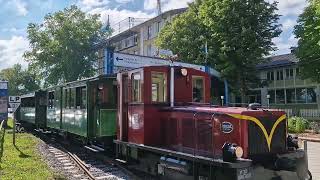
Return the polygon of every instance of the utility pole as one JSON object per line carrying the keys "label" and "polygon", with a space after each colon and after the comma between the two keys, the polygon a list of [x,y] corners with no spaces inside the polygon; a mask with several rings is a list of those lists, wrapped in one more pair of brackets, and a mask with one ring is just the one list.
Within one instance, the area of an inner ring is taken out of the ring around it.
{"label": "utility pole", "polygon": [[161,0],[157,0],[157,11],[158,15],[162,14],[161,4]]}

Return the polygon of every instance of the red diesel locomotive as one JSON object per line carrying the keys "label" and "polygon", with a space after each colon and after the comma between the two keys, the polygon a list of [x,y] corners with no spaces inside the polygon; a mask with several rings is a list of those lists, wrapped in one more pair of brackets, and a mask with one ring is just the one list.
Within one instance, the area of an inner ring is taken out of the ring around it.
{"label": "red diesel locomotive", "polygon": [[131,166],[165,179],[234,179],[238,180],[251,179],[312,179],[307,167],[304,152],[297,149],[297,145],[287,132],[287,118],[285,112],[262,108],[252,105],[247,108],[218,107],[210,105],[210,78],[208,74],[194,69],[189,68],[166,66],[150,66],[117,74],[118,89],[117,139],[115,141],[117,158],[126,162]]}

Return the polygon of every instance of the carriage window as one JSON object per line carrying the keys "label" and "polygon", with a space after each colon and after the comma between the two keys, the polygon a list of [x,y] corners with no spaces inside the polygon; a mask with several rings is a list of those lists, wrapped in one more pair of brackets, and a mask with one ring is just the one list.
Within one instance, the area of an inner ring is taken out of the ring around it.
{"label": "carriage window", "polygon": [[75,90],[77,89],[73,88],[69,90],[70,92],[70,108],[75,108],[76,95],[76,91]]}
{"label": "carriage window", "polygon": [[52,109],[53,107],[54,109],[54,100],[55,100],[54,96],[54,92],[49,92],[48,97],[48,107]]}
{"label": "carriage window", "polygon": [[152,73],[152,80],[151,78],[152,84],[152,102],[166,102],[167,98],[167,85],[165,73],[153,72]]}
{"label": "carriage window", "polygon": [[203,77],[195,76],[193,76],[192,79],[193,96],[193,102],[204,102],[204,81]]}
{"label": "carriage window", "polygon": [[141,102],[141,77],[140,73],[136,73],[132,75],[132,102]]}
{"label": "carriage window", "polygon": [[64,91],[64,106],[65,108],[69,108],[70,101],[69,100],[69,91],[70,90],[66,89]]}
{"label": "carriage window", "polygon": [[76,90],[76,108],[79,109],[85,109],[86,107],[86,87],[77,87]]}

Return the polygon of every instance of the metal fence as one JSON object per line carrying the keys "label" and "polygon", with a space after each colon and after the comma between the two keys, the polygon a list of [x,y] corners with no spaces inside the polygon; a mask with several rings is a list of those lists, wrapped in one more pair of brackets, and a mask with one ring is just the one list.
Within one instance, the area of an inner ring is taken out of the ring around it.
{"label": "metal fence", "polygon": [[286,112],[288,116],[288,117],[297,116],[305,118],[311,120],[320,120],[320,109],[280,109],[278,110],[282,110]]}

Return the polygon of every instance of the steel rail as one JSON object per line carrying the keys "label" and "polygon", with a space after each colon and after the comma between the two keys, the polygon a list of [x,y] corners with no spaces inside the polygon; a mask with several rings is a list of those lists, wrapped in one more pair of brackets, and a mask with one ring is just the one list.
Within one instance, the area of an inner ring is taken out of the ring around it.
{"label": "steel rail", "polygon": [[76,164],[86,173],[89,178],[89,179],[94,180],[96,179],[91,173],[82,161],[78,156],[69,152],[67,152],[69,156],[70,157],[71,157]]}

